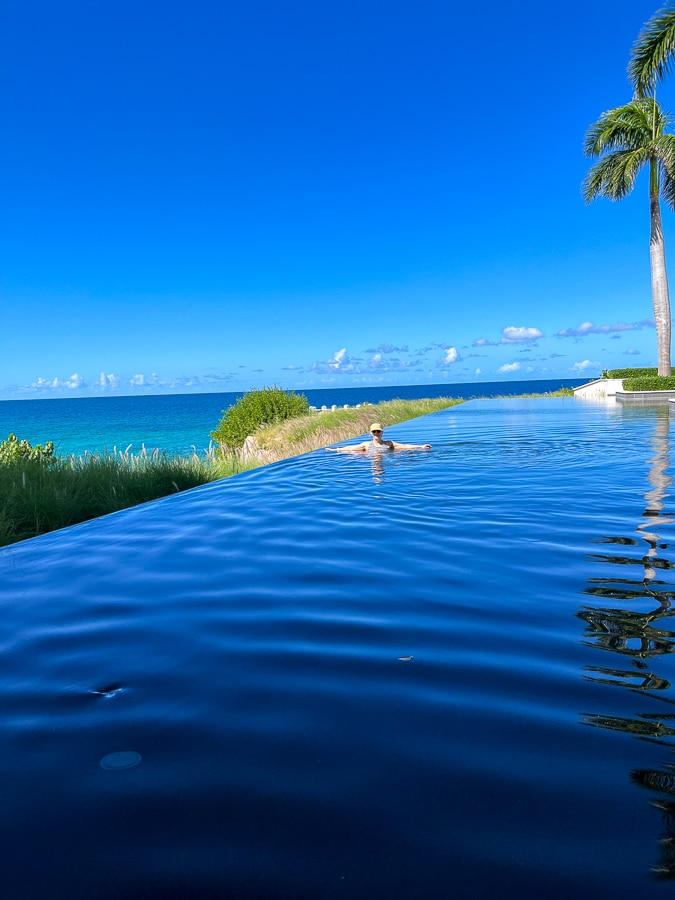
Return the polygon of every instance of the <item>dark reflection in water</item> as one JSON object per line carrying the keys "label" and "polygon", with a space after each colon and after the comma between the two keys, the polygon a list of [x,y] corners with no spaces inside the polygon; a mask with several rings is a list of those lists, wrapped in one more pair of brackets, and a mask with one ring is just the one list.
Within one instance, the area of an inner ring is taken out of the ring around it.
{"label": "dark reflection in water", "polygon": [[385,467],[381,453],[378,452],[370,454],[371,469],[372,468],[373,481],[377,484],[383,483]]}
{"label": "dark reflection in water", "polygon": [[[637,712],[632,716],[586,714],[581,720],[591,726],[632,735],[640,739],[664,745],[675,751],[675,708],[675,697],[670,680],[659,673],[659,662],[675,650],[675,632],[668,627],[668,621],[675,616],[673,604],[675,585],[662,576],[675,565],[664,553],[671,548],[662,539],[663,528],[674,522],[673,514],[664,509],[673,478],[668,473],[670,462],[670,410],[657,409],[656,423],[651,443],[654,453],[649,463],[648,480],[651,486],[645,494],[644,522],[637,526],[638,539],[625,536],[606,537],[597,542],[617,547],[617,553],[590,554],[590,558],[600,563],[635,568],[635,578],[590,577],[584,593],[595,598],[618,601],[648,609],[584,606],[577,615],[587,624],[583,643],[593,648],[618,654],[621,660],[613,665],[586,666],[584,678],[597,684],[617,686],[665,703],[663,712]],[[636,769],[629,775],[631,783],[653,793],[652,805],[662,814],[663,833],[659,842],[659,860],[652,870],[658,880],[675,880],[675,762],[664,762],[662,769]],[[618,548],[635,548],[640,555],[618,552]]]}

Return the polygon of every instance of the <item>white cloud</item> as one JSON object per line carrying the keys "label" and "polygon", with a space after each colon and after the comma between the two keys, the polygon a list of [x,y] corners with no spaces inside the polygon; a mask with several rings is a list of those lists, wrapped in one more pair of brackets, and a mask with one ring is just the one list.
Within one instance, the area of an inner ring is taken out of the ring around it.
{"label": "white cloud", "polygon": [[27,388],[29,390],[33,389],[39,391],[49,390],[53,391],[70,390],[86,388],[87,384],[84,378],[76,372],[67,379],[59,379],[57,376],[52,379],[44,379],[40,377]]}
{"label": "white cloud", "polygon": [[442,367],[445,366],[451,365],[459,360],[459,355],[457,350],[455,346],[450,346],[445,349],[444,356],[438,360],[438,365]]}
{"label": "white cloud", "polygon": [[589,369],[594,369],[601,370],[601,363],[596,361],[592,361],[587,359],[581,362],[574,363],[572,367],[572,371],[580,372],[584,372]]}
{"label": "white cloud", "polygon": [[624,351],[624,355],[640,355],[641,351],[636,349],[630,348]]}
{"label": "white cloud", "polygon": [[510,373],[511,372],[518,371],[521,367],[521,362],[514,362],[509,364],[505,364],[498,368],[497,372],[500,374]]}
{"label": "white cloud", "polygon": [[66,381],[65,386],[70,389],[75,389],[85,387],[86,383],[82,375],[75,373],[69,377]]}
{"label": "white cloud", "polygon": [[120,382],[120,378],[112,373],[107,375],[102,371],[100,374],[98,381],[99,386],[104,389],[109,388],[115,389],[119,386]]}
{"label": "white cloud", "polygon": [[508,326],[502,329],[501,344],[523,343],[535,341],[543,337],[543,333],[540,329],[533,327],[522,327]]}
{"label": "white cloud", "polygon": [[337,373],[354,372],[355,368],[347,355],[346,347],[338,351],[329,359],[312,363],[311,369],[317,372],[326,374]]}
{"label": "white cloud", "polygon": [[389,352],[388,348],[374,351],[372,356],[367,360],[360,358],[349,357],[345,347],[335,353],[329,360],[312,362],[311,370],[320,374],[332,375],[336,374],[365,375],[374,372],[382,373],[409,370],[412,365],[410,361],[402,360],[395,358],[385,358],[383,354]]}
{"label": "white cloud", "polygon": [[477,368],[474,373],[476,376],[480,376],[482,373],[480,368]]}
{"label": "white cloud", "polygon": [[498,346],[500,343],[491,341],[486,338],[482,337],[476,339],[472,342],[472,346],[475,347],[494,346]]}
{"label": "white cloud", "polygon": [[220,387],[223,382],[232,380],[230,375],[185,376],[162,378],[153,372],[151,377],[140,373],[118,375],[101,371],[89,381],[77,372],[66,378],[55,377],[48,379],[41,377],[29,384],[17,386],[1,391],[5,395],[46,397],[50,396],[67,396],[76,391],[78,396],[98,396],[110,393],[122,387],[130,387],[143,393],[192,392],[211,389],[214,384]]}

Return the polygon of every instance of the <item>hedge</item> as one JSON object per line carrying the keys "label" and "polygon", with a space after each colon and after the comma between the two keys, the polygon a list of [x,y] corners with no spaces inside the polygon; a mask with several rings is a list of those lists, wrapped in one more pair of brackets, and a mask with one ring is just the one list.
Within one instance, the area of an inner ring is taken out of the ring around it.
{"label": "hedge", "polygon": [[638,377],[624,378],[623,383],[623,389],[629,391],[647,391],[670,390],[675,390],[675,376],[666,376],[662,377],[655,375]]}
{"label": "hedge", "polygon": [[618,379],[625,378],[631,378],[657,376],[659,371],[656,367],[648,368],[635,368],[628,368],[603,371],[603,377],[608,378],[614,378]]}

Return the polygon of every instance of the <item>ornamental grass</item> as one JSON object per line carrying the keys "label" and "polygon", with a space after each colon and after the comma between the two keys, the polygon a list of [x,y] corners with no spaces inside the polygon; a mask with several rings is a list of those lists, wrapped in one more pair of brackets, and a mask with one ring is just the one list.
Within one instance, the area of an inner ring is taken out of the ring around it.
{"label": "ornamental grass", "polygon": [[135,455],[127,454],[87,455],[57,460],[48,465],[39,460],[23,459],[0,465],[0,547],[192,488],[242,470],[242,465],[236,459],[170,458],[159,455]]}

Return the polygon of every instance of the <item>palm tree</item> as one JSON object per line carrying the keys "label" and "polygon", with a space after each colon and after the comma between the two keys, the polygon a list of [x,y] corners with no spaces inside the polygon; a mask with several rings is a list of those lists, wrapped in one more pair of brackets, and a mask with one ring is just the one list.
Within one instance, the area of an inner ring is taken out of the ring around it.
{"label": "palm tree", "polygon": [[664,133],[671,119],[662,110],[654,98],[637,97],[628,104],[607,111],[589,128],[585,138],[584,151],[587,156],[599,158],[589,171],[582,185],[582,193],[588,204],[599,196],[618,201],[631,193],[638,173],[648,165],[649,171],[650,221],[650,254],[652,293],[658,352],[658,375],[670,376],[671,317],[660,206],[661,196],[670,208],[675,208],[675,135]]}
{"label": "palm tree", "polygon": [[671,69],[675,55],[675,5],[671,2],[655,14],[643,27],[632,49],[628,70],[629,76],[638,96],[645,96],[653,93],[654,88]]}

